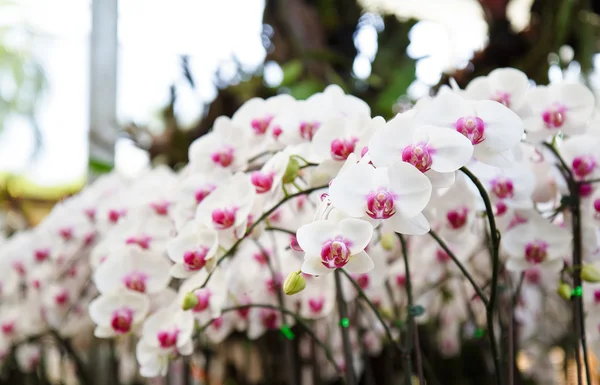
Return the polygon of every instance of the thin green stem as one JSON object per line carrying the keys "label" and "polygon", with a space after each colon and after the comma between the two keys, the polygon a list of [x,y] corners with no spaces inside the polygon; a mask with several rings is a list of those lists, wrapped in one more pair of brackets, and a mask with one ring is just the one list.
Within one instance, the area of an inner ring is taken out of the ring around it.
{"label": "thin green stem", "polygon": [[[298,384],[298,373],[296,366],[293,342],[287,338],[284,342],[284,350],[287,366],[287,372],[288,384],[293,385]],[[278,281],[277,272],[275,269],[271,260],[261,243],[255,239],[255,243],[264,256],[274,284]],[[281,287],[276,287],[276,294],[279,307],[283,310],[285,310],[283,294]],[[283,323],[287,325],[287,322],[284,311],[280,311]]]}
{"label": "thin green stem", "polygon": [[492,352],[495,369],[495,379],[497,385],[502,385],[502,373],[500,363],[500,354],[495,336],[494,325],[494,315],[497,299],[498,282],[500,261],[499,260],[500,235],[495,222],[494,211],[488,194],[485,188],[476,176],[469,170],[465,167],[461,167],[461,171],[473,182],[484,202],[487,219],[489,223],[492,249],[491,251],[492,263],[492,277],[489,301],[486,307],[486,313],[488,333],[489,340]]}
{"label": "thin green stem", "polygon": [[[543,145],[550,150],[559,162],[569,188],[570,198],[570,208],[572,215],[573,247],[572,262],[573,266],[581,266],[583,257],[581,210],[580,204],[581,199],[580,190],[580,185],[594,182],[586,181],[578,182],[567,164],[554,145],[543,142]],[[583,300],[583,296],[574,296],[571,298],[573,305],[573,319],[575,332],[579,341],[575,349],[575,353],[577,364],[578,382],[582,383],[581,374],[581,362],[579,342],[583,351],[583,358],[587,383],[591,385],[591,376],[589,366],[585,325],[585,313]],[[582,287],[581,269],[576,267],[573,271],[573,281],[574,287]]]}
{"label": "thin green stem", "polygon": [[289,230],[283,228],[271,226],[268,227],[264,229],[267,231],[273,231],[285,233],[295,236],[297,234],[293,231]]}
{"label": "thin green stem", "polygon": [[62,337],[59,332],[54,329],[50,329],[50,332],[58,343],[64,350],[66,354],[70,357],[75,366],[76,373],[80,383],[83,384],[90,384],[89,379],[87,373],[86,368],[83,362],[73,347],[71,343],[68,339]]}
{"label": "thin green stem", "polygon": [[343,292],[341,282],[340,269],[336,269],[334,273],[338,311],[340,320],[340,329],[342,336],[342,340],[345,363],[345,378],[347,385],[357,385],[356,375],[354,370],[353,353],[347,324],[348,316],[347,305],[343,297]]}
{"label": "thin green stem", "polygon": [[[405,348],[406,354],[404,355],[405,365],[405,380],[407,384],[412,384],[412,370],[411,355],[413,348],[413,339],[418,338],[414,316],[414,302],[412,288],[412,284],[408,254],[408,250],[406,241],[403,235],[397,232],[398,239],[400,241],[405,270],[405,288],[407,295],[408,304],[407,319],[407,335],[405,343]],[[419,384],[424,384],[422,365],[420,354],[420,352],[417,347],[415,350],[415,357],[418,365],[422,366],[417,369],[419,380]],[[419,343],[415,341],[415,348]]]}
{"label": "thin green stem", "polygon": [[432,238],[434,238],[439,245],[449,257],[450,257],[470,283],[479,297],[487,308],[489,302],[482,288],[477,284],[472,276],[461,262],[450,249],[443,239],[440,238],[438,234],[431,229],[429,233]]}
{"label": "thin green stem", "polygon": [[204,282],[201,286],[192,290],[193,291],[201,288],[205,288],[212,276],[216,270],[228,257],[232,256],[237,248],[246,237],[262,222],[266,219],[272,214],[282,205],[286,202],[296,197],[308,194],[328,187],[328,185],[324,185],[307,189],[293,194],[288,195],[270,209],[264,213],[249,227],[244,236],[237,240],[233,245],[217,262],[213,270],[209,273]]}
{"label": "thin green stem", "polygon": [[[343,372],[342,368],[338,365],[332,353],[325,343],[319,339],[319,338],[307,323],[295,313],[291,311],[275,305],[267,304],[246,304],[224,308],[223,308],[221,312],[223,314],[228,312],[242,310],[250,308],[258,308],[278,310],[293,318],[297,324],[299,324],[309,335],[313,340],[323,351],[327,359],[335,369],[340,376]],[[214,322],[219,318],[215,318],[210,321],[201,327],[200,328],[197,333],[201,333],[209,327]]]}
{"label": "thin green stem", "polygon": [[396,343],[394,339],[390,328],[379,312],[374,304],[369,299],[360,286],[350,275],[348,272],[343,269],[336,269],[346,276],[357,292],[360,298],[364,300],[375,315],[383,327],[385,331],[387,338],[404,354],[404,349]]}

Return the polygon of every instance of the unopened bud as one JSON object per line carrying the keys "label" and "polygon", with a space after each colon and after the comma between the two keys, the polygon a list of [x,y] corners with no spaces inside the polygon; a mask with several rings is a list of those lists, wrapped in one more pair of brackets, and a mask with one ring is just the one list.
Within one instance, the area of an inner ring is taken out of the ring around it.
{"label": "unopened bud", "polygon": [[283,286],[285,294],[289,295],[293,295],[298,293],[302,291],[306,286],[306,280],[302,275],[301,271],[297,271],[289,274],[285,281]]}
{"label": "unopened bud", "polygon": [[592,283],[596,283],[600,282],[600,269],[593,265],[584,265],[581,271],[581,277],[584,281]]}
{"label": "unopened bud", "polygon": [[381,245],[385,250],[389,251],[393,250],[396,244],[396,237],[394,233],[386,233],[381,235]]}
{"label": "unopened bud", "polygon": [[286,170],[282,178],[282,180],[284,184],[291,183],[295,180],[298,175],[298,173],[300,169],[300,165],[298,161],[295,157],[290,157],[287,166]]}
{"label": "unopened bud", "polygon": [[558,287],[557,292],[562,298],[566,300],[570,300],[571,296],[572,290],[571,286],[565,283],[561,283]]}
{"label": "unopened bud", "polygon": [[188,292],[183,299],[181,307],[184,311],[190,310],[196,307],[199,301],[198,298],[194,292]]}

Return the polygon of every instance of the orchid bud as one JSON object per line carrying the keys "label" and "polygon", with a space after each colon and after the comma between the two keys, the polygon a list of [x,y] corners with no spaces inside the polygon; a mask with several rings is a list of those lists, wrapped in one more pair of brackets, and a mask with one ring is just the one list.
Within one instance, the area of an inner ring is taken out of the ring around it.
{"label": "orchid bud", "polygon": [[306,280],[302,275],[301,271],[297,271],[289,274],[285,281],[283,286],[285,294],[289,295],[293,295],[298,293],[302,291],[306,286]]}
{"label": "orchid bud", "polygon": [[584,265],[581,271],[581,278],[586,282],[592,283],[596,283],[600,282],[600,269],[593,265]]}
{"label": "orchid bud", "polygon": [[394,248],[396,244],[396,237],[394,233],[387,233],[381,235],[380,243],[383,248],[384,249],[388,251],[392,251]]}
{"label": "orchid bud", "polygon": [[282,180],[284,184],[291,183],[295,180],[297,176],[300,169],[300,165],[297,159],[293,157],[290,157],[287,166],[286,170],[282,178]]}
{"label": "orchid bud", "polygon": [[194,308],[198,305],[199,300],[195,293],[191,292],[188,292],[185,296],[182,302],[181,308],[185,311],[190,310]]}
{"label": "orchid bud", "polygon": [[562,298],[566,300],[570,300],[571,296],[572,290],[571,286],[565,283],[561,283],[558,287],[557,292]]}

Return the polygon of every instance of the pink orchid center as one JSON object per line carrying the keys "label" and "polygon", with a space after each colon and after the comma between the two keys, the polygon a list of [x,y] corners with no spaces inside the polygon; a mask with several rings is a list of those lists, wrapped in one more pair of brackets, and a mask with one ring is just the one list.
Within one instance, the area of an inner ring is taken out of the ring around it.
{"label": "pink orchid center", "polygon": [[399,274],[397,275],[396,276],[396,282],[397,286],[402,287],[404,287],[406,283],[406,276],[403,274]]}
{"label": "pink orchid center", "polygon": [[149,205],[154,211],[157,215],[164,216],[168,214],[168,209],[170,205],[170,203],[166,201],[163,201],[159,202],[153,202],[149,204]]}
{"label": "pink orchid center", "polygon": [[186,251],[183,256],[183,262],[187,271],[196,271],[202,269],[206,264],[206,258],[209,251],[208,247],[201,247],[195,250]]}
{"label": "pink orchid center", "polygon": [[496,195],[499,199],[503,199],[513,197],[514,193],[514,186],[512,180],[503,177],[499,177],[491,180],[491,187],[492,193]]}
{"label": "pink orchid center", "polygon": [[265,250],[253,254],[253,259],[261,265],[266,265],[268,262],[270,257],[269,254],[271,254],[267,251]]}
{"label": "pink orchid center", "polygon": [[485,140],[484,134],[485,130],[485,123],[481,118],[469,116],[470,117],[463,117],[459,118],[455,124],[456,131],[462,134],[466,137],[471,141],[473,145],[479,144]]}
{"label": "pink orchid center", "polygon": [[50,249],[46,248],[42,249],[38,249],[34,251],[34,255],[36,262],[40,263],[48,259],[50,255]]}
{"label": "pink orchid center", "polygon": [[566,112],[567,108],[563,104],[556,103],[550,107],[546,108],[542,113],[542,118],[544,122],[546,128],[550,129],[562,127],[566,119]]}
{"label": "pink orchid center", "polygon": [[496,205],[496,216],[501,216],[505,214],[508,210],[508,206],[503,202],[498,202]]}
{"label": "pink orchid center", "polygon": [[131,328],[133,321],[134,310],[128,307],[123,307],[114,311],[112,315],[111,324],[112,329],[118,334],[125,334],[129,332]]}
{"label": "pink orchid center", "polygon": [[15,330],[15,322],[13,321],[8,321],[10,322],[5,322],[0,325],[3,334],[8,336],[9,335],[13,334]]}
{"label": "pink orchid center", "polygon": [[54,298],[56,305],[61,306],[65,305],[68,303],[69,299],[69,294],[67,290],[63,289],[55,295]]}
{"label": "pink orchid center", "polygon": [[88,208],[84,210],[84,214],[87,216],[90,221],[94,222],[96,217],[96,210],[93,208]]}
{"label": "pink orchid center", "polygon": [[450,257],[448,253],[441,249],[438,249],[436,252],[436,260],[441,264],[445,264],[449,262],[451,258]]}
{"label": "pink orchid center", "polygon": [[594,303],[596,304],[600,304],[600,288],[599,290],[595,290],[593,293],[594,299]]}
{"label": "pink orchid center", "polygon": [[123,282],[128,289],[142,293],[146,293],[146,282],[148,278],[146,274],[139,272],[132,272],[123,277]]}
{"label": "pink orchid center", "polygon": [[272,173],[265,173],[260,171],[252,172],[251,178],[251,182],[255,187],[257,193],[260,194],[270,191],[273,185],[274,179],[275,174],[271,172]]}
{"label": "pink orchid center", "polygon": [[338,235],[334,240],[330,240],[324,243],[322,247],[321,254],[321,261],[324,266],[331,269],[336,268],[340,268],[346,265],[349,260],[350,256],[350,250],[351,242],[348,240]]}
{"label": "pink orchid center", "polygon": [[367,207],[366,214],[370,217],[374,219],[387,219],[393,216],[397,212],[394,205],[395,195],[391,192],[386,189],[380,188],[378,191],[370,193],[367,197]]}
{"label": "pink orchid center", "polygon": [[266,132],[270,124],[274,117],[272,116],[266,116],[262,118],[256,118],[251,121],[251,126],[253,130],[256,135],[264,135]]}
{"label": "pink orchid center", "polygon": [[527,282],[531,284],[539,284],[541,280],[541,276],[540,271],[536,268],[529,268],[531,269],[527,269],[524,273],[524,277]]}
{"label": "pink orchid center", "polygon": [[597,165],[595,157],[588,155],[583,155],[574,158],[572,162],[572,167],[573,171],[577,177],[582,178],[586,177],[593,172]]}
{"label": "pink orchid center", "polygon": [[299,127],[300,135],[302,138],[308,141],[312,141],[314,135],[320,126],[319,122],[314,121],[312,122],[302,122]]}
{"label": "pink orchid center", "polygon": [[208,288],[203,288],[196,290],[194,293],[198,300],[197,304],[193,309],[194,312],[201,312],[205,310],[209,307],[212,294],[211,290]]}
{"label": "pink orchid center", "polygon": [[600,198],[598,199],[596,199],[593,204],[594,210],[598,213],[600,213]]}
{"label": "pink orchid center", "polygon": [[214,163],[222,167],[228,167],[232,164],[234,160],[235,150],[232,146],[225,146],[211,154],[211,158]]}
{"label": "pink orchid center", "polygon": [[446,216],[449,224],[452,229],[457,230],[461,228],[466,224],[469,212],[468,208],[463,206],[455,210],[451,210],[447,212]]}
{"label": "pink orchid center", "polygon": [[267,309],[262,309],[260,315],[261,321],[263,325],[266,329],[276,329],[278,326],[278,316],[276,311],[275,310]]}
{"label": "pink orchid center", "polygon": [[266,285],[267,291],[272,294],[276,294],[279,290],[281,290],[283,282],[283,278],[281,274],[280,273],[276,273],[274,277],[272,278],[267,279],[265,283]]}
{"label": "pink orchid center", "polygon": [[216,186],[212,185],[207,185],[195,191],[195,199],[198,204],[202,202],[210,193],[216,189]]}
{"label": "pink orchid center", "polygon": [[502,104],[505,106],[510,108],[510,102],[511,96],[509,93],[501,91],[497,91],[489,98],[492,100]]}
{"label": "pink orchid center", "polygon": [[157,333],[157,337],[160,347],[164,349],[168,349],[173,347],[176,345],[178,336],[180,332],[178,328],[174,328],[169,330],[162,330]]}
{"label": "pink orchid center", "polygon": [[338,161],[342,161],[347,159],[350,154],[354,152],[357,141],[358,143],[358,138],[352,137],[348,139],[343,138],[341,139],[334,139],[331,143],[330,148],[330,152],[333,159]]}
{"label": "pink orchid center", "polygon": [[58,231],[60,236],[64,241],[68,241],[72,239],[73,237],[73,229],[70,227],[65,227],[67,228],[62,228]]}
{"label": "pink orchid center", "polygon": [[237,208],[233,207],[234,208],[215,209],[212,213],[212,221],[215,227],[216,228],[222,230],[227,229],[234,225],[236,218]]}
{"label": "pink orchid center", "polygon": [[527,218],[524,217],[516,213],[509,222],[507,229],[511,229],[518,225],[526,223],[528,221]]}
{"label": "pink orchid center", "polygon": [[361,289],[366,290],[369,286],[370,282],[370,278],[368,274],[362,274],[360,275],[354,277],[354,278],[357,283],[360,287]]}
{"label": "pink orchid center", "polygon": [[432,165],[433,160],[432,156],[435,152],[435,150],[426,144],[418,144],[416,145],[409,145],[404,148],[402,152],[402,160],[414,166],[419,170],[424,173],[430,170]]}
{"label": "pink orchid center", "polygon": [[126,244],[131,245],[135,244],[136,245],[145,250],[149,249],[152,239],[152,237],[147,235],[136,235],[138,236],[133,236],[126,239]]}
{"label": "pink orchid center", "polygon": [[308,304],[311,312],[317,314],[321,313],[323,309],[325,300],[323,296],[316,298],[311,298],[308,300]]}
{"label": "pink orchid center", "polygon": [[594,189],[594,188],[592,183],[583,183],[579,185],[579,193],[581,197],[588,197],[593,193]]}
{"label": "pink orchid center", "polygon": [[223,325],[223,318],[222,316],[214,319],[213,320],[211,325],[214,329],[219,330]]}
{"label": "pink orchid center", "polygon": [[525,258],[529,263],[534,264],[538,264],[544,262],[547,257],[547,253],[548,243],[542,240],[535,240],[526,244],[525,249]]}
{"label": "pink orchid center", "polygon": [[126,210],[109,210],[108,215],[108,219],[110,223],[114,224],[118,222],[120,218],[121,218],[126,215]]}
{"label": "pink orchid center", "polygon": [[272,136],[276,141],[283,132],[282,128],[279,126],[275,126],[272,131]]}

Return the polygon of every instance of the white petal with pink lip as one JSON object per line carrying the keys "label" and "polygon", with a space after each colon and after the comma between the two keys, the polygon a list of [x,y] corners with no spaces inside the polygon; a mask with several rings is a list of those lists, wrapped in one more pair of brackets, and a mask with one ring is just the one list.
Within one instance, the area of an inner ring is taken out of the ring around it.
{"label": "white petal with pink lip", "polygon": [[362,220],[351,218],[347,218],[338,223],[337,227],[340,234],[349,241],[349,251],[352,256],[361,252],[367,247],[372,238],[373,232],[373,228],[370,223]]}
{"label": "white petal with pink lip", "polygon": [[170,259],[175,262],[187,266],[189,271],[198,270],[204,266],[198,266],[201,259],[204,263],[215,255],[218,247],[218,239],[217,232],[213,229],[205,228],[200,226],[194,222],[189,222],[182,230],[178,236],[171,240],[167,247],[167,253]]}
{"label": "white petal with pink lip", "polygon": [[423,235],[430,231],[430,226],[428,221],[422,213],[420,213],[413,217],[409,217],[401,213],[397,213],[397,215],[394,215],[390,220],[386,222],[395,232],[408,235]]}
{"label": "white petal with pink lip", "polygon": [[117,290],[117,291],[99,296],[90,303],[89,310],[90,317],[98,327],[97,337],[108,337],[120,334],[125,334],[132,330],[133,326],[141,322],[145,317],[149,309],[149,300],[146,295],[136,292],[124,290]]}
{"label": "white petal with pink lip", "polygon": [[193,314],[190,312],[184,312],[175,305],[170,307],[160,309],[149,317],[144,323],[143,328],[143,339],[151,346],[171,351],[184,346],[190,341],[193,332],[194,322]]}
{"label": "white petal with pink lip", "polygon": [[121,288],[129,286],[134,290],[141,291],[143,284],[143,291],[147,293],[155,293],[160,291],[165,288],[170,280],[169,272],[170,266],[169,261],[153,252],[131,249],[126,255],[116,256],[109,258],[99,265],[93,275],[93,280],[98,290],[102,293],[106,293]]}
{"label": "white petal with pink lip", "polygon": [[470,99],[483,100],[489,99],[501,103],[510,108],[514,111],[518,111],[525,101],[527,92],[530,86],[527,75],[520,71],[512,68],[499,68],[492,71],[486,76],[473,79],[467,86],[465,90],[467,95]]}
{"label": "white petal with pink lip", "polygon": [[399,162],[394,164],[388,168],[387,172],[389,179],[389,189],[397,196],[396,205],[397,210],[409,217],[413,217],[419,214],[426,206],[430,200],[432,189],[432,185],[428,178],[413,166],[403,162]]}
{"label": "white petal with pink lip", "polygon": [[432,127],[428,126],[419,129],[427,136],[429,146],[433,149],[432,158],[431,169],[437,172],[443,173],[447,173],[455,171],[469,162],[473,154],[473,146],[469,140],[463,135],[455,131],[437,127]]}
{"label": "white petal with pink lip", "polygon": [[360,217],[364,216],[367,210],[367,198],[373,187],[373,180],[377,171],[370,165],[361,163],[357,164],[349,164],[347,163],[331,184],[329,193],[335,206],[349,215],[355,217]]}
{"label": "white petal with pink lip", "polygon": [[219,230],[226,230],[232,227],[236,227],[245,222],[251,210],[256,194],[254,185],[251,183],[250,176],[243,173],[238,173],[225,183],[221,185],[216,189],[198,205],[196,212],[196,218],[199,224]]}
{"label": "white petal with pink lip", "polygon": [[350,273],[355,274],[362,274],[366,273],[370,271],[374,268],[374,263],[370,256],[364,251],[363,251],[351,256],[348,261],[343,268]]}
{"label": "white petal with pink lip", "polygon": [[302,250],[308,255],[315,256],[320,256],[322,244],[333,237],[336,233],[336,225],[334,222],[325,220],[317,220],[317,221],[300,227],[296,234],[297,241]]}
{"label": "white petal with pink lip", "polygon": [[524,133],[523,120],[513,111],[498,103],[490,101],[479,101],[474,103],[477,114],[482,120],[485,126],[485,139],[480,145],[493,152],[502,152],[511,149],[521,141]]}

